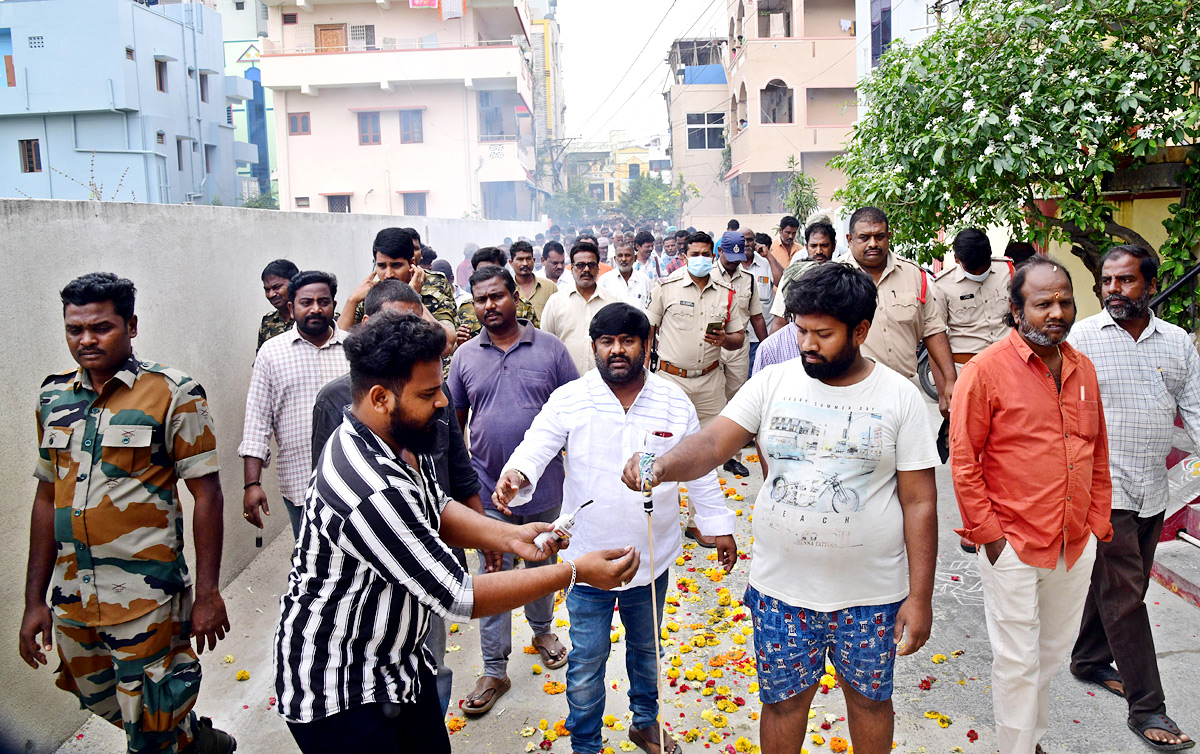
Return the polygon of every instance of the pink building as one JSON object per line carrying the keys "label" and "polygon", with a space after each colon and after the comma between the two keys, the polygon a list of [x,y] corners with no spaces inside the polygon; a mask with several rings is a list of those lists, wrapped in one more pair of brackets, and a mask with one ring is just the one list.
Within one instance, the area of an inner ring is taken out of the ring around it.
{"label": "pink building", "polygon": [[260,65],[263,84],[274,91],[280,207],[287,210],[514,220],[535,218],[533,103],[529,45],[529,0],[443,0],[440,8],[417,7],[428,0],[378,0],[371,2],[324,0],[266,0],[269,16]]}

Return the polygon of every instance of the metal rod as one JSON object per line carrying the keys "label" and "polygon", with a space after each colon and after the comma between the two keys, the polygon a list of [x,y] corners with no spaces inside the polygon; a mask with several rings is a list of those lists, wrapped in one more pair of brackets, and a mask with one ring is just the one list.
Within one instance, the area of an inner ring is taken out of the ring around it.
{"label": "metal rod", "polygon": [[1195,546],[1200,547],[1200,540],[1184,531],[1178,531],[1176,537]]}

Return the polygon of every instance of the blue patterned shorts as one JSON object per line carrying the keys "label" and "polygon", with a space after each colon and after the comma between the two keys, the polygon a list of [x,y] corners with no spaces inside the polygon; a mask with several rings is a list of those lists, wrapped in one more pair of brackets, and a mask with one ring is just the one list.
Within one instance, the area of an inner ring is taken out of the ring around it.
{"label": "blue patterned shorts", "polygon": [[826,656],[842,678],[867,699],[881,701],[891,698],[896,647],[892,636],[901,601],[885,605],[852,607],[830,612],[822,612],[795,606],[765,595],[748,585],[743,601],[749,608],[754,624],[754,640],[761,702],[776,703],[792,697],[817,684],[825,672]]}

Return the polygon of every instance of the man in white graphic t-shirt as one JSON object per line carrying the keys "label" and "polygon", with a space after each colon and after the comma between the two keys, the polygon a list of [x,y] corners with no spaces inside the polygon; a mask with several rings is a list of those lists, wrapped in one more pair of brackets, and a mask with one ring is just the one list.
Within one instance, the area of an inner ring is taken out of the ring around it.
{"label": "man in white graphic t-shirt", "polygon": [[[909,379],[859,354],[875,312],[877,292],[871,277],[845,264],[827,264],[795,280],[792,288],[803,287],[795,314],[801,358],[767,367],[749,380],[714,421],[653,462],[652,483],[698,478],[756,437],[769,466],[755,505],[751,570],[744,600],[753,618],[762,712],[760,731],[764,752],[794,751],[805,736],[809,709],[828,661],[833,665],[846,698],[852,742],[858,752],[876,754],[890,751],[893,731],[892,680],[895,655],[916,653],[930,636],[937,531],[934,468],[939,462],[926,403]],[[624,480],[632,489],[641,486],[636,455],[625,467]]]}

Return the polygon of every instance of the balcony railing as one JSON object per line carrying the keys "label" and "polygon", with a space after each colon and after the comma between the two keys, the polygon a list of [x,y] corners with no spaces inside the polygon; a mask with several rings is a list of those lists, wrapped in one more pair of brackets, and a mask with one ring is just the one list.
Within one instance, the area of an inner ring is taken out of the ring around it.
{"label": "balcony railing", "polygon": [[518,37],[511,37],[506,39],[462,41],[439,41],[434,34],[426,38],[406,39],[379,37],[374,44],[352,41],[344,45],[320,47],[316,45],[313,27],[300,27],[288,35],[313,41],[295,42],[290,46],[285,46],[281,40],[264,39],[262,57],[272,56],[306,54],[334,54],[338,53],[406,50],[457,49],[483,47],[512,47],[519,46]]}

